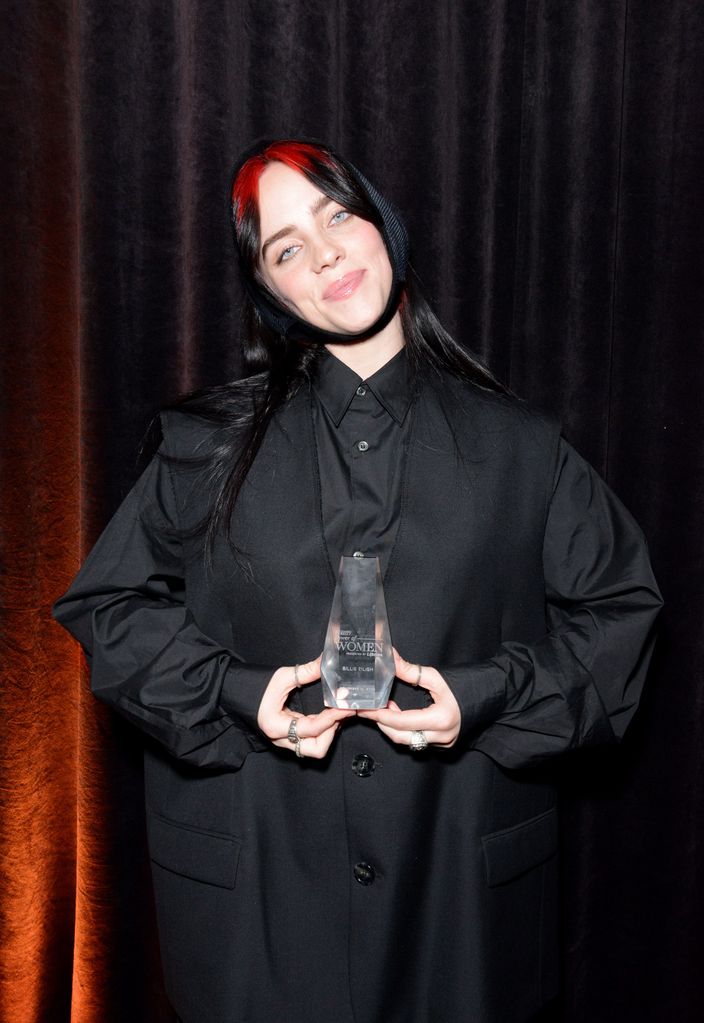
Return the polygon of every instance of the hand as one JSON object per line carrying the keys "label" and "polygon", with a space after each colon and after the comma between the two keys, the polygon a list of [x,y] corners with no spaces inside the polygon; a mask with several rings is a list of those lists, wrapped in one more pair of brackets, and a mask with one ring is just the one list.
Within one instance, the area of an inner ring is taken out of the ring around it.
{"label": "hand", "polygon": [[306,685],[320,678],[321,655],[316,660],[297,666],[297,670],[292,666],[279,667],[273,674],[263,695],[257,716],[258,727],[276,746],[290,750],[293,755],[296,751],[296,744],[289,741],[288,734],[292,717],[297,723],[297,734],[300,741],[298,748],[301,755],[319,759],[323,758],[327,753],[342,719],[355,715],[355,711],[328,708],[317,714],[303,715],[284,707],[288,696],[298,686]]}
{"label": "hand", "polygon": [[[433,699],[433,705],[423,708],[403,711],[394,701],[389,701],[387,708],[357,712],[360,717],[376,721],[381,731],[397,744],[410,745],[412,731],[423,731],[429,744],[445,748],[453,747],[459,735],[461,723],[461,713],[459,705],[446,681],[435,668],[423,665],[420,686],[429,691]],[[417,685],[419,664],[406,662],[394,648],[396,678],[413,685]]]}

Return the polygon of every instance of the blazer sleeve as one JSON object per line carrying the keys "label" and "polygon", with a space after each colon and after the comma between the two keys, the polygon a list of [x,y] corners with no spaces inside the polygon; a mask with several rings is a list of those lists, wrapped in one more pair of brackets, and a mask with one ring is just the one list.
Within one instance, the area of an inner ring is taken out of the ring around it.
{"label": "blazer sleeve", "polygon": [[80,642],[89,662],[92,692],[182,760],[206,768],[239,768],[250,751],[267,749],[269,745],[256,724],[258,707],[274,668],[242,663],[229,651],[201,630],[186,602],[182,545],[178,533],[179,522],[175,491],[169,465],[161,456],[168,448],[164,441],[95,544],[68,590],[53,603],[52,616]]}
{"label": "blazer sleeve", "polygon": [[574,748],[621,740],[638,704],[654,645],[654,623],[663,602],[651,568],[646,539],[632,516],[590,465],[560,436],[546,519],[543,552],[547,633],[532,643],[505,641],[490,659],[478,664],[440,669],[459,702],[462,713],[461,740],[482,751],[507,768],[527,767]]}

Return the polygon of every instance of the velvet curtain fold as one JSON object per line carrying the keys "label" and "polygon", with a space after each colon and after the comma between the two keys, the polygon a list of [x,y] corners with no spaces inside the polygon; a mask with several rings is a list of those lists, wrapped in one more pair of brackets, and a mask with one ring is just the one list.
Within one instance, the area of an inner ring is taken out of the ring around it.
{"label": "velvet curtain fold", "polygon": [[92,698],[81,653],[48,615],[138,473],[137,446],[155,409],[187,388],[238,375],[239,299],[228,221],[228,172],[237,153],[255,136],[303,133],[330,140],[404,210],[412,241],[412,260],[444,325],[526,398],[560,416],[569,440],[591,461],[643,526],[666,602],[655,661],[637,719],[618,750],[576,756],[562,764],[563,992],[555,1017],[571,1023],[700,1019],[704,1006],[704,975],[695,951],[703,945],[702,602],[704,231],[704,10],[696,0],[519,0],[345,4],[328,0],[179,0],[175,4],[8,0],[2,10],[2,351],[1,624],[0,1019],[19,1023],[171,1020],[162,990],[143,824],[140,736]]}

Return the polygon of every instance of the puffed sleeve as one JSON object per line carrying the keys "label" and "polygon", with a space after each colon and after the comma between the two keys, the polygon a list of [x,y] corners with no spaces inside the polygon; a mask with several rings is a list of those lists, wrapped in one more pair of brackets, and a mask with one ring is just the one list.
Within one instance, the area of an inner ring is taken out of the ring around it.
{"label": "puffed sleeve", "polygon": [[663,602],[652,571],[645,536],[628,511],[593,468],[560,436],[544,536],[543,559],[548,632],[533,643],[507,641],[484,663],[442,670],[460,705],[462,713],[461,739],[508,768],[528,767],[576,747],[620,741],[637,707],[653,649],[655,620]]}
{"label": "puffed sleeve", "polygon": [[269,748],[255,724],[261,697],[274,668],[240,663],[232,651],[224,648],[201,630],[186,602],[182,546],[178,533],[179,521],[171,467],[161,456],[169,447],[164,441],[95,544],[67,592],[56,600],[51,615],[81,643],[88,659],[93,693],[167,748],[171,754],[187,762],[207,768],[238,768],[251,751]]}

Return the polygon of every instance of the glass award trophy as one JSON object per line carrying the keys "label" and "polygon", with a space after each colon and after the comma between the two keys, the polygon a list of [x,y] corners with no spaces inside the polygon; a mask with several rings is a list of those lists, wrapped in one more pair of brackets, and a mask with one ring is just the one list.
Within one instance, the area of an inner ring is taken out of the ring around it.
{"label": "glass award trophy", "polygon": [[321,672],[325,706],[353,709],[375,709],[386,706],[395,670],[395,666],[378,557],[341,557],[322,659]]}

